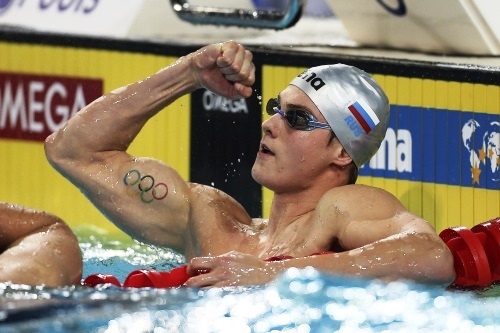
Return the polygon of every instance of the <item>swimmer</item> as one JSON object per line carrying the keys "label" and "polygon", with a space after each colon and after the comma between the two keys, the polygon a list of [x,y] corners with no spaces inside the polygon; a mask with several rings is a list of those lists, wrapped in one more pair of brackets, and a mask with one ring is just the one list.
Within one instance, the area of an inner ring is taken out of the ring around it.
{"label": "swimmer", "polygon": [[[274,98],[267,103],[267,112],[273,116],[262,123],[263,136],[251,173],[256,181],[274,192],[269,219],[251,217],[240,203],[216,188],[186,181],[173,168],[161,161],[128,155],[127,149],[149,119],[180,97],[203,87],[229,99],[250,98],[255,77],[255,68],[250,51],[233,40],[224,43],[209,45],[183,57],[149,77],[106,94],[81,110],[60,129],[47,138],[45,145],[46,155],[52,166],[76,186],[116,225],[134,238],[144,242],[173,249],[185,255],[191,277],[185,285],[195,287],[257,285],[269,283],[288,268],[312,266],[325,273],[384,279],[404,279],[447,285],[454,280],[453,258],[448,248],[427,221],[409,212],[397,198],[382,189],[356,184],[358,169],[374,155],[385,135],[389,117],[389,102],[383,91],[368,74],[356,68],[340,64],[315,67],[300,74]],[[289,255],[292,259],[277,261],[264,259]]]}
{"label": "swimmer", "polygon": [[59,218],[48,213],[31,209],[17,205],[5,203],[0,203],[0,282],[10,282],[15,284],[42,285],[52,287],[79,284],[82,273],[82,256],[77,239],[66,223]]}

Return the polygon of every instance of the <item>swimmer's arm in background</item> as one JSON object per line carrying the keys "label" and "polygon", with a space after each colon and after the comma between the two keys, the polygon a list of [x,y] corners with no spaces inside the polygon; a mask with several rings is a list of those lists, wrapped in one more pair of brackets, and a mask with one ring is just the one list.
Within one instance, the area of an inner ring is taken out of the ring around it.
{"label": "swimmer's arm in background", "polygon": [[251,53],[235,42],[227,42],[208,46],[181,58],[176,62],[145,79],[116,90],[98,99],[80,111],[59,130],[47,138],[45,146],[47,158],[56,169],[84,192],[87,197],[114,223],[137,239],[179,250],[184,246],[190,207],[194,199],[188,184],[169,166],[156,160],[134,158],[125,152],[148,120],[179,97],[203,87],[230,99],[251,96],[255,70]]}
{"label": "swimmer's arm in background", "polygon": [[12,204],[0,203],[0,282],[10,282],[18,284],[57,286],[79,284],[82,272],[82,257],[78,241],[66,223],[56,216],[43,212]]}

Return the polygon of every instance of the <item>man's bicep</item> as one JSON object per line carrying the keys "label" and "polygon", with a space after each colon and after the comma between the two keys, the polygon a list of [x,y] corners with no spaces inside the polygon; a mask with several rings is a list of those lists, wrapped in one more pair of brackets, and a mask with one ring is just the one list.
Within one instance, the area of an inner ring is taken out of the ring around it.
{"label": "man's bicep", "polygon": [[87,182],[83,181],[82,188],[85,194],[102,213],[115,224],[134,238],[153,244],[177,248],[185,235],[189,213],[190,192],[186,181],[172,168],[158,160],[142,158],[134,158],[124,154],[120,154],[111,157],[102,163],[96,163],[89,173],[89,178]]}

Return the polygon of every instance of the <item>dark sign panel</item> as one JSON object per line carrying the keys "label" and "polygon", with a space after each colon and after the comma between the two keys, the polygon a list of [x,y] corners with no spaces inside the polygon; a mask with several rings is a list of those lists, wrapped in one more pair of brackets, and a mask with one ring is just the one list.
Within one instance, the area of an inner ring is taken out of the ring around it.
{"label": "dark sign panel", "polygon": [[[191,131],[191,160],[190,181],[210,185],[223,191],[230,195],[243,205],[252,217],[262,216],[261,186],[254,181],[251,176],[251,169],[257,153],[261,136],[261,102],[255,94],[247,99],[229,100],[206,90],[198,90],[192,94]],[[256,82],[255,91],[260,91],[260,84]]]}

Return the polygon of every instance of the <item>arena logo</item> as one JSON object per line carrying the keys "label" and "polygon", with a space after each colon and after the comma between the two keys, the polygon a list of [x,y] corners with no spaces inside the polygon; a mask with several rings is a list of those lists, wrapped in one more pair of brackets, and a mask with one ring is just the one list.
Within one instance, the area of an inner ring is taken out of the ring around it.
{"label": "arena logo", "polygon": [[314,88],[317,91],[322,88],[325,84],[325,82],[319,77],[318,77],[316,73],[306,70],[298,75],[297,77],[302,79],[309,83],[313,89]]}
{"label": "arena logo", "polygon": [[6,12],[15,1],[16,0],[0,0],[0,15]]}
{"label": "arena logo", "polygon": [[232,100],[218,95],[211,92],[206,89],[202,97],[202,102],[203,106],[206,111],[218,111],[232,113],[243,113],[248,114],[248,108],[245,99],[241,98],[241,99]]}
{"label": "arena logo", "polygon": [[409,173],[413,172],[412,161],[413,160],[412,153],[412,136],[410,131],[405,129],[398,129],[396,132],[393,128],[388,128],[384,139],[376,155],[370,160],[369,165],[370,169],[375,170],[381,170],[396,171],[400,173],[406,172]]}
{"label": "arena logo", "polygon": [[95,99],[102,95],[103,88],[102,80],[45,76],[33,76],[21,74],[0,73],[0,137],[38,141],[42,141],[61,126],[79,110]]}

